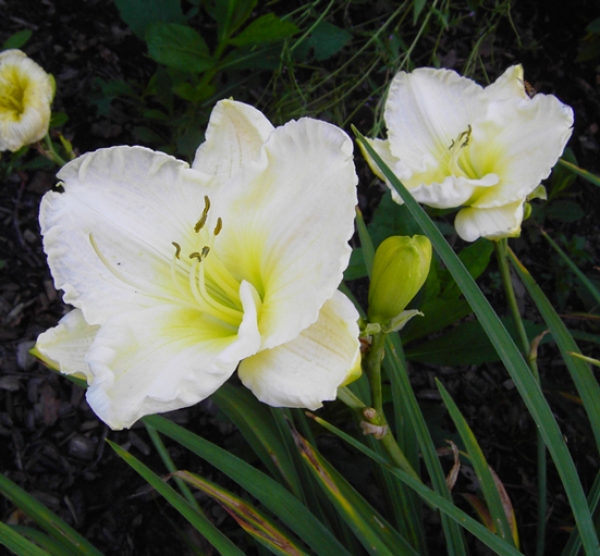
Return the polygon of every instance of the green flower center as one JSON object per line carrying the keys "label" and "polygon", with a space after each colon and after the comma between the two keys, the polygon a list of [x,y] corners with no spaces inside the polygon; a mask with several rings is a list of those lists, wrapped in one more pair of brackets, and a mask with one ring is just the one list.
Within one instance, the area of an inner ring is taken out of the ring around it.
{"label": "green flower center", "polygon": [[205,195],[205,208],[200,218],[194,227],[194,233],[197,237],[196,245],[199,247],[183,255],[181,245],[172,241],[175,251],[171,266],[171,273],[174,284],[181,290],[180,272],[187,273],[188,277],[189,290],[201,311],[235,328],[239,327],[243,318],[243,307],[239,293],[240,282],[236,279],[221,261],[213,248],[214,241],[221,231],[223,224],[219,216],[212,231],[206,229],[210,207],[210,199]]}

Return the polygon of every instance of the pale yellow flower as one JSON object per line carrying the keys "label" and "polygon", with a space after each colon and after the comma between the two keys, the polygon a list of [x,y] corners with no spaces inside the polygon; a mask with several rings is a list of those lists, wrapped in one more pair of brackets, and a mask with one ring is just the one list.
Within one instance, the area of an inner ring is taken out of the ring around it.
{"label": "pale yellow flower", "polygon": [[37,64],[29,58],[21,50],[12,49],[0,53],[0,151],[9,150],[14,152],[24,146],[40,140],[47,134],[51,112],[50,106],[52,101],[54,90],[52,78]]}
{"label": "pale yellow flower", "polygon": [[[526,92],[522,65],[509,67],[493,84],[485,88],[453,71],[443,69],[421,68],[410,73],[400,72],[394,77],[389,91],[384,115],[389,137],[385,140],[369,140],[372,146],[419,203],[436,208],[460,208],[455,221],[456,232],[466,241],[473,241],[482,236],[492,239],[519,235],[527,197],[539,195],[536,189],[548,175],[560,156],[572,132],[573,110],[551,95],[537,94],[531,99]],[[376,174],[383,178],[378,166],[367,156],[369,163]],[[395,201],[402,202],[388,182]]]}
{"label": "pale yellow flower", "polygon": [[76,307],[54,328],[39,337],[36,351],[64,373],[83,375],[89,382],[87,400],[96,414],[114,429],[128,427],[142,416],[192,405],[215,392],[234,372],[261,401],[276,406],[316,408],[337,396],[337,388],[360,374],[358,314],[350,300],[337,289],[350,256],[357,182],[350,138],[338,127],[306,117],[275,129],[260,111],[242,103],[225,99],[214,108],[204,143],[198,150],[192,166],[167,155],[140,147],[117,147],[89,153],[64,166],[59,174],[65,193],[49,192],[43,199],[39,214],[45,249],[56,286],[65,291],[65,301]]}

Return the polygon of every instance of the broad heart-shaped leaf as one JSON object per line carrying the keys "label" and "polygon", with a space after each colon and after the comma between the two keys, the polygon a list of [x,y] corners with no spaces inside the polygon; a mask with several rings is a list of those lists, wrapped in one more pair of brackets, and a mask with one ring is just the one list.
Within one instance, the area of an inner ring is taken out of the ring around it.
{"label": "broad heart-shaped leaf", "polygon": [[259,70],[263,69],[268,70],[273,70],[279,67],[281,63],[281,55],[283,48],[283,42],[270,45],[266,45],[261,48],[256,48],[252,46],[245,46],[237,48],[230,52],[219,62],[218,66],[219,70],[231,70],[254,69]]}
{"label": "broad heart-shaped leaf", "polygon": [[[412,361],[418,361],[452,366],[457,365],[476,365],[486,362],[498,361],[500,357],[494,346],[478,321],[469,321],[452,328],[447,332],[433,339],[425,341],[416,345],[407,347],[405,351],[406,358]],[[546,326],[534,324],[530,321],[524,321],[527,334],[530,341],[545,330]],[[512,319],[503,317],[502,322],[515,341],[518,337]],[[550,337],[545,336],[542,342],[550,341]]]}
{"label": "broad heart-shaped leaf", "polygon": [[410,213],[406,205],[400,205],[392,200],[391,192],[387,189],[381,200],[374,212],[373,217],[368,225],[368,229],[374,245],[376,247],[386,238],[393,235],[404,235],[411,236],[422,233],[420,228]]}
{"label": "broad heart-shaped leaf", "polygon": [[229,40],[229,44],[239,46],[270,43],[279,41],[292,36],[299,31],[298,27],[290,21],[282,20],[273,13],[269,13],[255,20],[238,35],[234,38]]}
{"label": "broad heart-shaped leaf", "polygon": [[313,52],[315,60],[320,61],[327,60],[339,52],[352,38],[352,34],[347,31],[327,22],[321,21],[313,30],[310,36],[299,44],[295,51],[295,56],[303,60],[308,59]]}
{"label": "broad heart-shaped leaf", "polygon": [[225,489],[195,474],[185,471],[179,471],[174,474],[189,484],[205,493],[219,503],[235,520],[244,530],[275,554],[282,556],[301,556],[306,555],[305,550],[299,546],[297,539],[291,538],[288,532],[284,531],[262,512],[247,502]]}
{"label": "broad heart-shaped leaf", "polygon": [[402,341],[405,344],[424,337],[433,333],[439,331],[472,313],[472,310],[467,301],[460,299],[451,299],[447,300],[438,297],[424,302],[419,308],[424,316],[412,320],[407,327],[406,331],[402,330]]}
{"label": "broad heart-shaped leaf", "polygon": [[216,0],[207,4],[206,8],[209,14],[216,20],[218,28],[218,37],[219,45],[227,41],[229,37],[243,25],[249,17],[257,3],[257,0]]}
{"label": "broad heart-shaped leaf", "polygon": [[214,466],[237,483],[258,500],[301,538],[309,546],[318,554],[324,556],[351,556],[344,547],[322,523],[294,496],[283,486],[265,474],[223,449],[171,422],[159,416],[147,416],[142,419],[159,431],[188,449]]}
{"label": "broad heart-shaped leaf", "polygon": [[7,39],[2,46],[2,50],[15,49],[19,49],[31,38],[32,34],[32,30],[23,30],[14,34]]}
{"label": "broad heart-shaped leaf", "polygon": [[375,162],[406,204],[448,269],[452,274],[494,345],[537,426],[548,448],[560,476],[585,549],[590,555],[600,553],[600,545],[593,521],[577,471],[562,434],[540,387],[518,349],[488,301],[453,250],[435,225],[409,192],[359,132],[355,130],[358,140]]}
{"label": "broad heart-shaped leaf", "polygon": [[214,61],[203,38],[193,29],[189,26],[170,23],[152,23],[147,26],[146,36],[150,57],[157,62],[181,71],[201,73],[214,65]]}
{"label": "broad heart-shaped leaf", "polygon": [[229,556],[242,556],[242,551],[235,545],[210,521],[204,515],[198,511],[166,482],[131,454],[113,442],[108,441],[113,450],[129,465],[151,486],[162,496],[198,531],[206,538],[208,542],[222,554]]}
{"label": "broad heart-shaped leaf", "polygon": [[115,0],[115,3],[123,20],[139,38],[145,39],[146,27],[151,23],[158,22],[184,24],[186,20],[182,10],[180,0]]}
{"label": "broad heart-shaped leaf", "polygon": [[[481,238],[464,248],[458,254],[460,259],[473,278],[476,279],[485,271],[489,263],[491,255],[494,250],[494,243],[486,238]],[[448,271],[440,271],[440,280],[446,283],[442,293],[443,299],[452,299],[460,296],[461,292],[455,281]]]}

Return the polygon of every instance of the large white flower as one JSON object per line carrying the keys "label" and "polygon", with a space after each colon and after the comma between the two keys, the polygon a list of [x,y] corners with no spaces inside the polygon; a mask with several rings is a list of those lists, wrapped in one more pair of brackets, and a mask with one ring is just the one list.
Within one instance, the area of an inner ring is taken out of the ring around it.
{"label": "large white flower", "polygon": [[170,156],[139,147],[118,147],[91,152],[66,165],[59,173],[65,192],[49,192],[42,200],[40,217],[45,249],[56,286],[65,291],[64,301],[77,307],[37,341],[38,353],[65,373],[79,373],[88,378],[88,402],[100,418],[114,429],[127,427],[144,415],[190,406],[210,395],[235,372],[260,400],[274,406],[316,408],[336,397],[338,387],[360,374],[357,313],[351,302],[337,290],[349,258],[357,185],[350,138],[336,126],[307,118],[274,128],[261,112],[243,103],[227,100],[219,102],[211,116],[205,143],[199,147],[192,167]]}
{"label": "large white flower", "polygon": [[15,152],[23,146],[38,141],[44,137],[48,129],[51,112],[50,106],[53,98],[53,82],[51,78],[41,67],[19,50],[12,49],[0,53],[0,151],[9,150]]}
{"label": "large white flower", "polygon": [[[537,94],[531,99],[526,92],[522,65],[511,66],[494,84],[484,88],[451,70],[422,68],[409,73],[400,72],[394,78],[389,91],[384,116],[388,131],[388,140],[369,140],[372,146],[419,202],[435,208],[461,208],[456,217],[455,224],[458,235],[470,242],[481,236],[495,239],[519,235],[523,216],[525,200],[549,174],[562,152],[572,132],[573,110],[551,95]],[[377,165],[366,156],[375,174],[384,179]],[[402,200],[388,182],[397,203]]]}

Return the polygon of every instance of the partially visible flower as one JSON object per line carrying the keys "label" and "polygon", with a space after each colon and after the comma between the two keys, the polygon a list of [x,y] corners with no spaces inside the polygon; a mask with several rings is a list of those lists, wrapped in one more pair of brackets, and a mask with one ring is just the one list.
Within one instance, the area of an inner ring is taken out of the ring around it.
{"label": "partially visible flower", "polygon": [[192,167],[165,154],[140,147],[118,147],[91,152],[64,166],[59,174],[65,193],[49,192],[42,201],[40,217],[45,249],[56,286],[65,292],[64,300],[76,307],[54,328],[39,336],[36,348],[42,358],[65,373],[83,375],[89,383],[87,399],[94,412],[113,429],[128,427],[142,416],[192,405],[216,391],[238,367],[239,378],[261,400],[273,406],[316,408],[337,396],[337,388],[360,374],[357,312],[350,300],[337,290],[349,258],[357,184],[350,137],[333,125],[307,118],[274,128],[261,112],[243,103],[224,100],[213,109],[204,144],[199,147]]}
{"label": "partially visible flower", "polygon": [[[522,65],[511,66],[494,84],[484,88],[451,70],[422,68],[409,73],[401,72],[396,75],[389,90],[384,116],[388,131],[388,140],[370,140],[370,144],[420,203],[436,208],[461,208],[456,217],[455,225],[458,235],[467,241],[474,241],[481,236],[494,239],[519,235],[523,218],[525,201],[548,175],[561,154],[572,132],[573,111],[552,95],[537,94],[531,99],[526,92]],[[385,179],[376,164],[367,156],[371,168],[380,178]],[[388,182],[396,202],[403,202]]]}
{"label": "partially visible flower", "polygon": [[[406,236],[392,236],[385,239],[378,248],[373,261],[372,276],[368,297],[369,306],[368,311],[369,322],[378,323],[386,327],[397,330],[398,325],[407,323],[407,317],[405,309],[410,302],[422,287],[428,275],[432,256],[432,244],[426,236],[416,235],[412,237]],[[418,312],[412,311],[410,317]]]}
{"label": "partially visible flower", "polygon": [[24,146],[40,140],[47,134],[51,112],[50,107],[54,93],[54,86],[52,78],[41,67],[19,50],[11,49],[0,53],[0,151],[9,150],[14,152]]}

